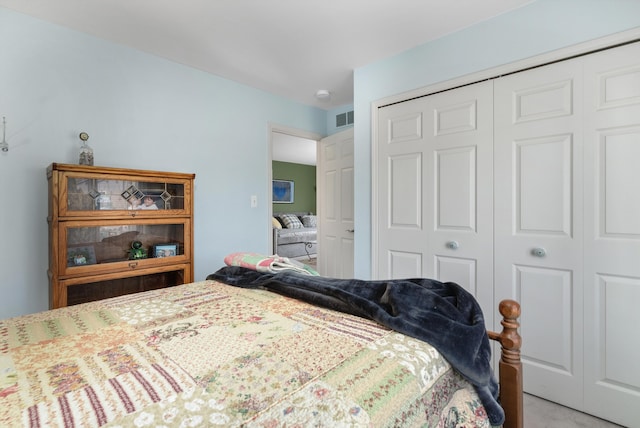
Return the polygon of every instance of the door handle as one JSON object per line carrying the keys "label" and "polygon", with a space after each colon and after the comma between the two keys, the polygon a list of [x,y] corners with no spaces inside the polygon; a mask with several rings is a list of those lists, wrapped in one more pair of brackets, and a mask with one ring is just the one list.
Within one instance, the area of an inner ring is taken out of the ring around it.
{"label": "door handle", "polygon": [[354,233],[355,231],[355,229],[347,229],[346,231],[350,233]]}
{"label": "door handle", "polygon": [[536,257],[545,257],[546,255],[546,251],[545,249],[541,247],[536,247],[538,248],[534,248],[531,250],[531,254]]}
{"label": "door handle", "polygon": [[449,241],[446,243],[446,247],[453,250],[457,250],[459,248],[459,244],[458,242],[454,240],[455,241]]}

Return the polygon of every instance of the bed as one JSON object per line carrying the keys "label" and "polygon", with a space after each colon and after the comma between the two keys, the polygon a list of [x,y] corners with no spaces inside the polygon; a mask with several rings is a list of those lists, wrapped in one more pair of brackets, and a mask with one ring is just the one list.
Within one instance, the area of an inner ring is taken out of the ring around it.
{"label": "bed", "polygon": [[[258,427],[295,426],[471,426],[490,427],[486,410],[473,385],[430,344],[393,330],[373,320],[296,299],[264,287],[244,287],[222,283],[214,273],[207,280],[32,314],[0,321],[0,426],[51,427],[92,426],[126,427],[133,426],[235,426]],[[503,332],[487,334],[489,338],[502,342],[500,402],[505,411],[504,427],[522,427],[522,377],[519,357],[520,339],[517,332],[520,307],[515,301],[501,302]]]}

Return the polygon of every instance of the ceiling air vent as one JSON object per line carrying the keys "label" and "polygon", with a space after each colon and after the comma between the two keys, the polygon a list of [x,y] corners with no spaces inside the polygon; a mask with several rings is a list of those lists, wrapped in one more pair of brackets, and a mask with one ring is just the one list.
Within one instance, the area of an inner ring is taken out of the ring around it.
{"label": "ceiling air vent", "polygon": [[354,111],[350,111],[348,112],[347,112],[336,115],[336,127],[342,127],[348,125],[352,125],[354,122]]}

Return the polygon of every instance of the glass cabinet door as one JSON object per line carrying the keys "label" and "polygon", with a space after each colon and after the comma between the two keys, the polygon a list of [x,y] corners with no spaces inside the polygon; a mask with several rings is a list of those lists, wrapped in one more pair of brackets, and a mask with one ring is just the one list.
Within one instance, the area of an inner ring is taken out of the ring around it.
{"label": "glass cabinet door", "polygon": [[122,215],[122,211],[129,211],[133,216],[137,214],[154,215],[160,215],[167,210],[184,211],[188,209],[189,202],[184,195],[191,194],[186,187],[191,185],[188,180],[164,180],[156,178],[150,178],[146,181],[141,181],[140,177],[128,177],[124,176],[112,177],[96,174],[96,175],[68,172],[63,174],[60,183],[66,196],[60,203],[60,215],[80,215],[90,212],[100,211],[100,215],[108,215],[110,210]]}
{"label": "glass cabinet door", "polygon": [[162,219],[148,220],[140,219],[126,221],[120,220],[106,221],[70,221],[61,223],[60,234],[60,247],[66,249],[65,254],[60,254],[59,264],[61,275],[75,275],[89,270],[93,273],[105,271],[136,269],[153,265],[180,262],[190,260],[190,243],[185,241],[190,235],[190,219]]}

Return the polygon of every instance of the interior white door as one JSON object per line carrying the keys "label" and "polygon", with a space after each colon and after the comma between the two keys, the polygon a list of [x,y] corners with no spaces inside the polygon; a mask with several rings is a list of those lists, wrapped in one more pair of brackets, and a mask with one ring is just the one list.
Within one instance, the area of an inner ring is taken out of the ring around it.
{"label": "interior white door", "polygon": [[640,42],[585,57],[585,306],[585,408],[588,412],[626,426],[640,426],[640,335],[637,331],[640,319],[640,202]]}
{"label": "interior white door", "polygon": [[582,77],[581,59],[558,63],[495,80],[495,139],[494,143],[495,187],[495,284],[496,302],[506,298],[516,299],[522,304],[521,333],[524,338],[522,352],[525,391],[577,409],[583,410],[583,279],[582,116]]}
{"label": "interior white door", "polygon": [[318,146],[318,159],[317,180],[319,200],[318,207],[318,248],[318,270],[321,275],[336,278],[353,278],[354,268],[354,137],[353,128],[349,129],[322,139]]}
{"label": "interior white door", "polygon": [[460,284],[473,294],[481,304],[488,326],[493,324],[493,260],[492,247],[493,237],[492,158],[493,128],[492,82],[484,82],[381,108],[379,112],[377,175],[377,267],[376,278],[426,277]]}

